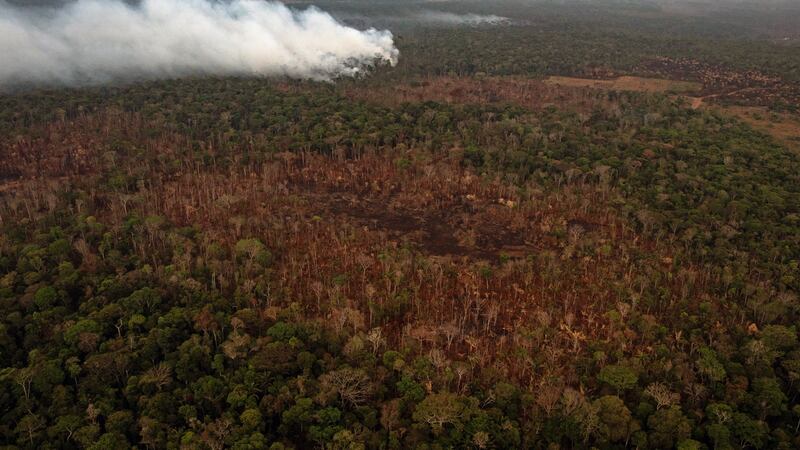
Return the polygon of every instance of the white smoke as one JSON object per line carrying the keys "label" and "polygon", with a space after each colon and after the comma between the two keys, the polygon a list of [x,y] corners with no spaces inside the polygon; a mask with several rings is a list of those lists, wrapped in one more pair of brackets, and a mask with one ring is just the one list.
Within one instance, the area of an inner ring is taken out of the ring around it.
{"label": "white smoke", "polygon": [[503,25],[511,23],[510,19],[506,17],[494,15],[483,15],[470,13],[468,14],[457,14],[448,12],[436,11],[424,11],[416,17],[420,21],[434,22],[455,25],[466,25],[470,26],[485,25]]}
{"label": "white smoke", "polygon": [[190,75],[232,75],[285,76],[323,80],[356,74],[377,61],[395,63],[398,55],[391,32],[372,29],[362,31],[342,25],[326,13],[314,8],[301,11],[291,10],[282,4],[262,1],[234,0],[223,2],[211,0],[144,0],[134,7],[121,0],[79,0],[57,9],[22,9],[0,0],[0,87],[19,84],[96,84],[120,79],[169,78]]}

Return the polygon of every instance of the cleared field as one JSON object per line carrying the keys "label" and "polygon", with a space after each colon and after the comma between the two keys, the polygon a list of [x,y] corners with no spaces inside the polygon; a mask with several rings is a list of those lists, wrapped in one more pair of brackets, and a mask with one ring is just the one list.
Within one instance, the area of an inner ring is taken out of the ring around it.
{"label": "cleared field", "polygon": [[791,114],[779,113],[772,113],[767,108],[761,107],[732,106],[719,108],[724,113],[735,116],[755,129],[770,135],[780,142],[794,149],[800,149],[800,117]]}
{"label": "cleared field", "polygon": [[[622,76],[615,79],[591,79],[555,76],[551,76],[544,80],[545,83],[562,87],[602,89],[620,91],[635,91],[639,92],[684,94],[692,109],[696,109],[709,106],[709,100],[724,96],[733,96],[755,90],[751,88],[740,89],[723,94],[714,94],[702,96],[697,95],[703,88],[701,83],[654,78],[647,78],[628,76]],[[800,118],[790,114],[781,114],[771,113],[766,107],[744,106],[715,106],[718,110],[726,114],[734,116],[758,130],[770,135],[788,147],[796,149],[800,148]],[[685,95],[693,93],[698,96]]]}
{"label": "cleared field", "polygon": [[630,76],[623,76],[613,79],[602,80],[556,76],[552,76],[545,79],[546,83],[570,87],[587,87],[591,88],[624,91],[655,92],[666,92],[683,93],[700,91],[702,87],[701,83],[653,78],[646,78]]}

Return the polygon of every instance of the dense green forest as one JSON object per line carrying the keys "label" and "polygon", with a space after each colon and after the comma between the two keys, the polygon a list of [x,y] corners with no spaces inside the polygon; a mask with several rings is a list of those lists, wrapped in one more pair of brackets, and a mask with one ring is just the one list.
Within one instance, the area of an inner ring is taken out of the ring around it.
{"label": "dense green forest", "polygon": [[[725,25],[705,21],[671,39],[660,35],[674,19],[640,25],[639,14],[592,17],[592,13],[555,5],[550,17],[515,15],[529,22],[498,26],[401,26],[398,39],[402,60],[359,78],[324,83],[275,79],[205,77],[81,88],[27,90],[0,95],[0,448],[297,449],[482,448],[792,449],[800,447],[800,268],[800,175],[797,149],[727,112],[730,104],[796,114],[800,72],[798,46],[778,45],[759,35],[724,36]],[[698,109],[673,92],[639,92],[556,85],[542,80],[551,75],[603,78],[635,75],[700,82],[708,105]],[[510,2],[496,13],[514,15]]]}

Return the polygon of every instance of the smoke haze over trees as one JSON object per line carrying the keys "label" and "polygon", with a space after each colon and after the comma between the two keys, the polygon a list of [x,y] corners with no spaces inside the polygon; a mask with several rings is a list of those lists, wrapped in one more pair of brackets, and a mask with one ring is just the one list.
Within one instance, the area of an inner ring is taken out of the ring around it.
{"label": "smoke haze over trees", "polygon": [[372,30],[361,31],[344,26],[322,11],[312,8],[300,11],[291,10],[279,3],[240,1],[217,3],[201,0],[146,0],[135,7],[120,1],[80,0],[57,9],[19,8],[0,2],[0,52],[4,56],[0,69],[0,86],[28,83],[67,84],[95,83],[119,79],[175,77],[189,75],[284,75],[298,78],[329,79],[333,77],[353,75],[378,60],[394,64],[398,56],[391,32]]}

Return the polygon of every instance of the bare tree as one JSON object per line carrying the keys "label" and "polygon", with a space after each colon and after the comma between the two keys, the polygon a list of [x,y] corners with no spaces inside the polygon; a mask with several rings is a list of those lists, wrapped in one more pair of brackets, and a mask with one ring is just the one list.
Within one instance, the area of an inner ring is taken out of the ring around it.
{"label": "bare tree", "polygon": [[645,394],[651,397],[656,403],[657,409],[661,409],[679,403],[680,399],[680,395],[678,393],[674,393],[664,384],[660,382],[656,382],[649,385],[645,390]]}
{"label": "bare tree", "polygon": [[325,373],[321,378],[321,384],[337,394],[341,400],[343,404],[349,404],[355,406],[362,405],[368,401],[372,392],[372,386],[368,377],[363,370],[347,368]]}

